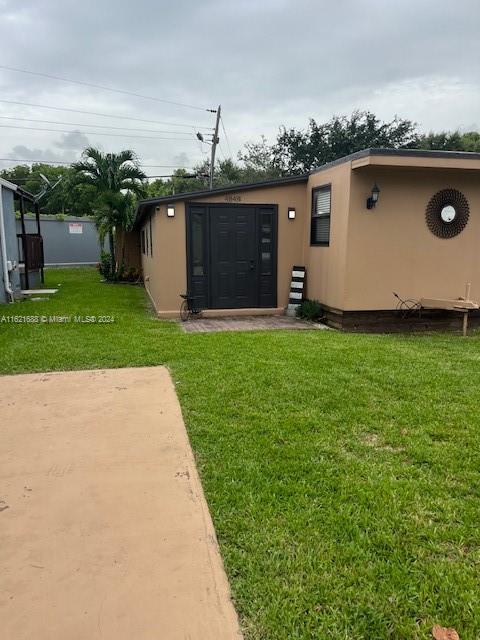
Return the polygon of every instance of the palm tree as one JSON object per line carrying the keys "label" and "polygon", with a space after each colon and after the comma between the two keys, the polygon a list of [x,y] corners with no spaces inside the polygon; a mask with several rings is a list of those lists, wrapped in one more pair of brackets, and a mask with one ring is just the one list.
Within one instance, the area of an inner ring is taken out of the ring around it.
{"label": "palm tree", "polygon": [[95,147],[89,147],[82,153],[83,159],[72,166],[77,171],[78,181],[82,183],[93,185],[97,191],[97,200],[95,210],[96,223],[101,236],[108,234],[112,268],[115,275],[117,269],[115,254],[115,229],[127,230],[132,222],[133,206],[133,195],[142,195],[144,191],[143,179],[147,178],[140,168],[136,154],[130,150],[125,150],[118,153],[104,153]]}

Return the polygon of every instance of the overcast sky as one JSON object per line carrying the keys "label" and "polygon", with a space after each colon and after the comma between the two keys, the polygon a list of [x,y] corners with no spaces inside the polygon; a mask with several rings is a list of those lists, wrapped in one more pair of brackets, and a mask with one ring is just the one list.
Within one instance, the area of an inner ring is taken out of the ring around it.
{"label": "overcast sky", "polygon": [[[0,158],[75,160],[88,143],[110,151],[133,147],[145,165],[182,164],[189,167],[203,159],[210,149],[196,141],[194,131],[199,127],[213,127],[214,116],[205,110],[221,104],[228,141],[222,131],[220,157],[236,153],[246,141],[258,139],[262,133],[272,142],[280,125],[304,127],[311,116],[321,122],[336,114],[349,114],[355,109],[371,109],[384,120],[399,116],[417,121],[421,130],[480,128],[480,0],[174,0],[115,0],[77,1],[0,0],[0,65],[96,84],[196,107],[179,106],[31,75],[0,69],[0,99],[168,123],[164,125],[147,122],[11,104],[0,101]],[[151,168],[147,173],[167,173],[169,169]],[[21,129],[12,126],[51,129],[56,131]],[[147,136],[173,138],[169,140],[152,139]],[[100,124],[119,129],[101,129]]]}

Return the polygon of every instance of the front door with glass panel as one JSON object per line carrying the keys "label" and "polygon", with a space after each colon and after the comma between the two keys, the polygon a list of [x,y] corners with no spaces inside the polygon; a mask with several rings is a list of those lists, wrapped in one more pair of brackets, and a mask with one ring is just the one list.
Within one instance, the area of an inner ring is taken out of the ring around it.
{"label": "front door with glass panel", "polygon": [[190,204],[187,208],[187,264],[189,293],[194,296],[198,305],[202,308],[224,309],[241,308],[276,307],[277,225],[277,211],[275,205]]}

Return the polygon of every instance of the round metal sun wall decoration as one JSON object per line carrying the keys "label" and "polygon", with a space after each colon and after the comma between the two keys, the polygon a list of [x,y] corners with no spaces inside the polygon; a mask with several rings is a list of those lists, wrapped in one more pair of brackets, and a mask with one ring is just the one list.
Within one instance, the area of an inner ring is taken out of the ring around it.
{"label": "round metal sun wall decoration", "polygon": [[459,234],[465,227],[469,218],[469,205],[465,196],[459,190],[449,188],[438,191],[430,200],[426,209],[426,220],[428,227],[433,234],[441,238],[451,238]]}

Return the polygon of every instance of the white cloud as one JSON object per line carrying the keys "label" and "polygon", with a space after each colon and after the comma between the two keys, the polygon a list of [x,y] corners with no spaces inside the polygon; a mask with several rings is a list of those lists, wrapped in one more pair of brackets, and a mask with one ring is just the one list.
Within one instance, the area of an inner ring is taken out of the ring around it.
{"label": "white cloud", "polygon": [[[319,3],[308,0],[277,0],[230,2],[223,0],[178,0],[174,3],[153,3],[148,0],[106,0],[91,7],[91,3],[5,0],[0,31],[4,64],[205,107],[214,107],[221,102],[230,143],[234,152],[245,142],[264,134],[272,141],[280,125],[303,127],[310,116],[321,120],[369,107],[386,120],[396,115],[418,121],[423,130],[467,128],[477,121],[480,110],[480,39],[478,35],[480,4],[477,0],[408,0],[396,3],[379,0],[341,0],[335,3]],[[94,135],[86,125],[103,124],[127,128],[182,130],[189,129],[58,111],[0,103],[0,114],[65,122],[47,127],[73,130],[58,142],[60,133],[1,129],[0,158],[17,146],[46,153],[76,152],[86,130],[90,143],[112,151],[128,147],[135,150],[145,164],[198,163],[204,158],[193,136],[187,141],[137,139]],[[185,122],[194,126],[213,126],[213,114],[23,74],[0,70],[0,98],[172,123]],[[86,127],[69,127],[67,123],[84,123]]]}
{"label": "white cloud", "polygon": [[73,131],[62,135],[60,140],[55,142],[54,145],[59,148],[69,150],[79,150],[84,151],[82,150],[91,145],[90,144],[88,137],[83,133],[79,131]]}

